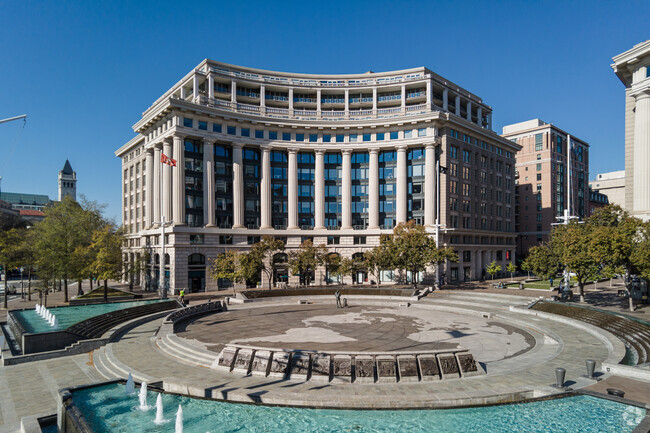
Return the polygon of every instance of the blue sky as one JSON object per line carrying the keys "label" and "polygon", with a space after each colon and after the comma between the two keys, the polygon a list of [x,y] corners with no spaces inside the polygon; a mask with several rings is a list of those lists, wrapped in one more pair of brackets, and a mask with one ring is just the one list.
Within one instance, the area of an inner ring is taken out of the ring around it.
{"label": "blue sky", "polygon": [[312,73],[352,73],[424,66],[468,89],[493,107],[494,130],[500,133],[503,125],[539,117],[591,143],[590,179],[598,172],[624,169],[624,87],[610,68],[612,57],[649,38],[650,2],[548,1],[499,2],[447,1],[252,2],[108,1],[6,1],[0,2],[0,44],[3,58],[0,64],[0,118],[29,114],[26,126],[19,122],[0,124],[0,170],[3,191],[41,193],[56,199],[58,172],[68,157],[78,176],[78,192],[107,205],[107,216],[120,217],[120,162],[112,153],[134,135],[131,127],[149,105],[204,58],[273,70]]}

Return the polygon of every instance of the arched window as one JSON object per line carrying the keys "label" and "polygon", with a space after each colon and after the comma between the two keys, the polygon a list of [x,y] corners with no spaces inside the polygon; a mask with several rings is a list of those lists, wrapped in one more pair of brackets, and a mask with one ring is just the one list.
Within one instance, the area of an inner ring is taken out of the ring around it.
{"label": "arched window", "polygon": [[288,261],[288,255],[285,253],[278,253],[273,256],[273,262],[274,264],[278,264],[287,263]]}
{"label": "arched window", "polygon": [[205,257],[203,254],[195,253],[188,256],[188,265],[205,265]]}

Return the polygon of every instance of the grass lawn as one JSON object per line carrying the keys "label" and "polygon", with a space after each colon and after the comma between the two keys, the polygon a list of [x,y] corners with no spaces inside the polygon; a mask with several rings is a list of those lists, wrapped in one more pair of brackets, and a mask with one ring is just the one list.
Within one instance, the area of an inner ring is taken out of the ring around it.
{"label": "grass lawn", "polygon": [[[524,282],[524,288],[536,289],[547,290],[554,290],[558,287],[561,280],[560,278],[553,280],[553,287],[551,288],[549,280],[536,281],[530,282]],[[515,288],[519,288],[519,283],[506,284],[507,287]],[[570,280],[570,284],[572,285],[577,283],[577,279],[573,277]]]}
{"label": "grass lawn", "polygon": [[[77,299],[85,299],[104,298],[104,287],[99,287],[94,289],[90,292],[86,293],[83,295],[78,297]],[[129,296],[133,294],[108,287],[108,297],[116,297]]]}

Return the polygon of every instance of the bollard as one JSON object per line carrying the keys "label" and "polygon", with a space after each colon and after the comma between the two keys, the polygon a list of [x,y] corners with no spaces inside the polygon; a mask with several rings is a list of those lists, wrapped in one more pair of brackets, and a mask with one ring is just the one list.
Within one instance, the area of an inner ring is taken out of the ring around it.
{"label": "bollard", "polygon": [[555,369],[556,379],[556,387],[560,388],[564,388],[565,377],[566,371],[564,368],[559,367]]}
{"label": "bollard", "polygon": [[230,303],[230,297],[226,297],[225,299],[226,301],[226,305],[229,305]]}
{"label": "bollard", "polygon": [[595,361],[590,359],[587,359],[586,361],[587,377],[590,379],[594,379],[595,363]]}

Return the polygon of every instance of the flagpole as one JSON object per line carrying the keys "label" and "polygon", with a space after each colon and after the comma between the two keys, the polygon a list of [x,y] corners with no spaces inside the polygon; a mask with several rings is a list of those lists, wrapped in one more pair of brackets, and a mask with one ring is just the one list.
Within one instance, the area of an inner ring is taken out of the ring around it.
{"label": "flagpole", "polygon": [[167,291],[165,281],[165,266],[166,262],[165,257],[165,226],[164,205],[165,195],[163,189],[163,178],[162,174],[164,167],[162,160],[157,163],[161,164],[161,167],[159,171],[160,193],[160,208],[161,222],[161,254],[159,262],[160,262],[159,285],[159,293],[161,298],[167,298]]}

